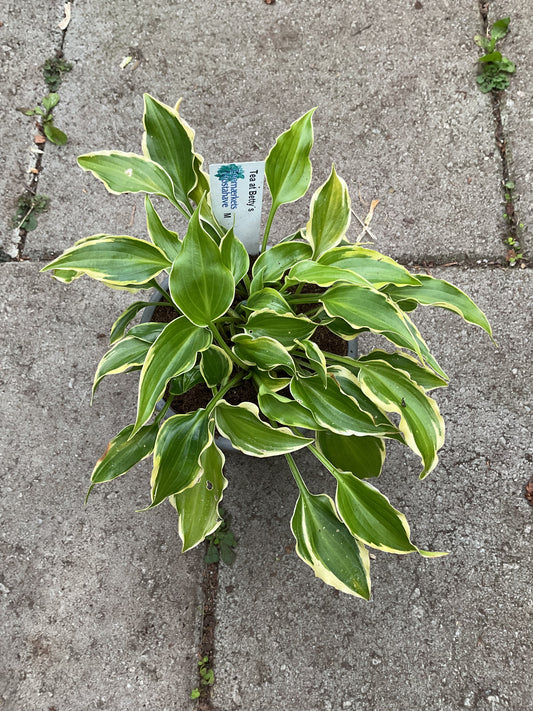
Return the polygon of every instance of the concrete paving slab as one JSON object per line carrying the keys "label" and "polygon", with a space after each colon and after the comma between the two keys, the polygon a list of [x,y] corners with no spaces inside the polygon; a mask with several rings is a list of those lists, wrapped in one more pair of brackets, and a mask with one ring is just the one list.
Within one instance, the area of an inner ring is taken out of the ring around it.
{"label": "concrete paving slab", "polygon": [[519,222],[524,223],[525,231],[523,235],[527,250],[531,251],[533,224],[533,158],[532,154],[533,138],[533,107],[531,78],[533,74],[533,34],[531,5],[523,0],[510,4],[503,2],[490,2],[489,24],[503,17],[510,17],[509,34],[501,44],[502,53],[516,63],[517,70],[511,79],[509,88],[504,93],[502,99],[502,116],[508,141],[508,157],[512,179],[515,183],[515,192],[517,200],[516,208]]}
{"label": "concrete paving slab", "polygon": [[[480,711],[523,711],[533,707],[533,695],[528,679],[532,648],[530,624],[532,608],[531,538],[533,510],[524,497],[524,487],[531,474],[532,351],[530,302],[533,288],[531,272],[446,270],[433,272],[465,289],[486,312],[493,324],[498,350],[480,329],[464,326],[456,315],[427,309],[416,322],[452,379],[449,389],[434,394],[447,423],[447,441],[437,469],[421,483],[417,459],[393,447],[385,471],[377,484],[410,521],[414,541],[428,549],[452,551],[449,557],[433,560],[375,552],[372,602],[359,601],[327,588],[296,556],[289,522],[298,491],[284,462],[232,456],[226,472],[230,482],[224,499],[239,541],[236,563],[220,569],[217,612],[215,709],[249,710],[292,709],[296,711],[410,711],[420,708],[445,711],[474,708]],[[324,491],[328,479],[309,457],[299,456],[301,470],[312,492]],[[363,351],[370,346],[361,338]]]}
{"label": "concrete paving slab", "polygon": [[17,112],[16,107],[34,107],[47,92],[42,73],[42,66],[46,58],[54,55],[61,39],[61,31],[56,27],[64,14],[62,1],[56,0],[37,6],[27,0],[13,2],[9,1],[0,7],[0,105],[0,143],[3,148],[0,154],[0,239],[0,247],[11,256],[16,256],[19,235],[12,229],[12,218],[16,211],[16,201],[23,192],[28,181],[28,169],[34,165],[35,154],[31,152],[35,131],[32,119]]}
{"label": "concrete paving slab", "polygon": [[196,651],[201,600],[202,553],[181,556],[175,514],[169,505],[143,515],[134,511],[147,503],[150,472],[146,465],[111,484],[96,488],[86,509],[83,505],[91,470],[110,438],[131,420],[136,398],[125,377],[103,383],[91,410],[88,406],[94,368],[105,351],[107,334],[116,314],[131,300],[130,295],[103,289],[82,279],[67,288],[38,273],[39,264],[3,264],[0,309],[4,326],[4,347],[0,359],[2,481],[1,530],[3,564],[1,573],[0,700],[1,711],[64,711],[155,709],[174,711],[190,708],[189,693],[196,684]]}
{"label": "concrete paving slab", "polygon": [[[234,0],[227,2],[166,3],[118,0],[112,4],[101,1],[73,6],[73,16],[66,35],[65,55],[76,66],[62,86],[56,120],[71,136],[68,146],[48,153],[40,189],[52,197],[51,209],[28,243],[27,254],[33,258],[64,249],[82,234],[105,232],[144,234],[143,202],[132,196],[112,197],[90,176],[82,174],[74,161],[78,154],[99,149],[140,150],[143,91],[170,103],[183,96],[182,113],[197,130],[197,146],[210,162],[257,159],[265,156],[278,134],[310,107],[317,106],[314,188],[327,178],[332,160],[349,185],[356,212],[364,216],[372,198],[381,200],[373,225],[381,248],[396,257],[410,260],[422,255],[451,261],[466,256],[478,258],[500,256],[500,165],[494,145],[490,99],[479,92],[475,83],[477,50],[472,38],[480,29],[478,2],[409,3],[391,13],[390,3],[353,0],[325,4],[316,0],[279,0],[271,5]],[[308,205],[284,208],[272,233],[274,240],[306,221]],[[134,57],[124,70],[119,66],[126,56]]]}

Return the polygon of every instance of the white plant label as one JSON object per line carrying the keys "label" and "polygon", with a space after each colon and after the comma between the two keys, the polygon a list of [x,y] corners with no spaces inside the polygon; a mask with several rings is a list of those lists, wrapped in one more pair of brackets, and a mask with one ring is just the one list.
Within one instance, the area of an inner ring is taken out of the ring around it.
{"label": "white plant label", "polygon": [[264,161],[256,162],[233,163],[227,164],[211,164],[209,167],[212,209],[215,217],[220,225],[228,229],[233,226],[235,234],[244,245],[248,253],[253,255],[258,254],[260,249],[261,221],[264,175]]}

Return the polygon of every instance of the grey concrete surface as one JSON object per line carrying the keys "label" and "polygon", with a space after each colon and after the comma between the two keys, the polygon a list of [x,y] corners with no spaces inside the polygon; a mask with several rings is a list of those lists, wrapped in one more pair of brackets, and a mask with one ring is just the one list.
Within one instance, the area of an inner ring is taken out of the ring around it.
{"label": "grey concrete surface", "polygon": [[[372,198],[382,201],[373,223],[382,249],[395,256],[415,260],[421,253],[449,261],[466,256],[480,258],[500,256],[502,226],[499,214],[499,158],[494,148],[490,101],[475,86],[477,50],[472,37],[481,29],[477,0],[458,4],[450,0],[415,7],[414,1],[393,9],[385,0],[324,3],[318,0],[279,0],[274,4],[244,1],[175,3],[170,12],[168,3],[117,0],[74,5],[72,20],[66,34],[65,55],[76,67],[64,80],[56,120],[71,137],[67,147],[50,150],[40,182],[41,191],[52,196],[52,207],[28,242],[27,252],[33,259],[65,248],[81,235],[101,232],[143,234],[145,224],[140,200],[132,196],[110,197],[94,179],[75,166],[76,155],[98,149],[140,150],[143,91],[171,104],[183,96],[182,114],[197,130],[197,145],[208,161],[263,158],[279,133],[310,107],[317,106],[313,188],[326,180],[332,161],[349,185],[356,212],[364,216]],[[272,236],[276,239],[307,221],[308,202],[283,209]],[[135,58],[123,71],[119,66],[126,55]]]}
{"label": "grey concrete surface", "polygon": [[94,367],[107,348],[105,337],[117,311],[129,300],[126,295],[79,282],[67,288],[38,273],[38,264],[3,264],[0,306],[4,335],[0,366],[0,386],[2,474],[0,603],[1,607],[0,662],[0,708],[4,711],[65,711],[157,709],[171,711],[187,708],[190,691],[196,684],[196,663],[201,581],[201,554],[181,556],[175,512],[167,505],[144,515],[134,510],[148,503],[150,468],[143,466],[107,486],[96,487],[86,509],[83,504],[91,470],[112,436],[130,421],[135,411],[135,387],[126,380],[105,383],[91,410],[89,403]]}
{"label": "grey concrete surface", "polygon": [[[88,405],[94,367],[105,350],[110,324],[132,297],[80,280],[67,288],[38,273],[39,261],[93,232],[144,235],[144,216],[140,196],[113,196],[76,165],[76,155],[98,149],[140,150],[143,91],[170,103],[183,96],[182,114],[197,130],[197,148],[209,161],[259,159],[294,119],[316,104],[313,189],[326,179],[332,161],[348,183],[355,211],[363,217],[372,198],[381,199],[372,224],[378,249],[409,262],[469,260],[471,268],[434,271],[469,291],[491,318],[499,349],[479,330],[444,312],[424,310],[418,324],[452,379],[449,389],[435,394],[447,422],[447,440],[438,469],[419,483],[416,458],[393,447],[379,485],[411,523],[414,541],[422,547],[450,550],[452,555],[437,561],[375,553],[372,602],[357,601],[326,588],[296,556],[289,524],[296,491],[283,462],[230,456],[225,472],[231,484],[224,497],[240,541],[235,566],[221,569],[217,607],[215,711],[411,711],[420,707],[432,711],[528,711],[533,708],[531,685],[531,533],[533,510],[522,496],[531,473],[531,270],[483,270],[470,263],[502,257],[501,165],[494,143],[490,100],[474,86],[478,52],[472,37],[481,30],[477,0],[420,2],[290,0],[176,3],[96,0],[73,4],[64,55],[76,66],[64,78],[55,120],[71,139],[65,147],[46,146],[38,191],[51,197],[50,210],[28,236],[26,254],[34,263],[2,264],[0,311],[4,332],[0,363],[1,542],[0,703],[1,711],[193,710],[202,569],[201,551],[180,556],[175,513],[167,506],[142,515],[134,512],[147,501],[149,465],[93,492],[87,509],[83,505],[89,474],[111,436],[132,419],[135,376],[107,377],[91,410]],[[0,141],[0,242],[10,241],[9,220],[28,173],[33,127],[14,107],[34,104],[46,93],[40,66],[59,44],[63,1],[40,5],[0,0]],[[491,1],[490,21],[511,14],[511,32],[502,48],[519,65],[503,107],[520,214],[527,226],[531,216],[531,10],[525,0],[509,4]],[[308,201],[281,209],[273,239],[305,221]],[[326,478],[310,458],[300,454],[301,469],[313,491],[324,490]],[[127,55],[134,59],[123,71],[119,65]]]}
{"label": "grey concrete surface", "polygon": [[[391,449],[384,473],[375,483],[408,517],[414,541],[422,547],[452,552],[447,558],[428,560],[377,553],[372,568],[373,599],[367,602],[336,593],[314,577],[312,571],[297,559],[289,524],[298,491],[283,460],[258,463],[236,455],[232,462],[225,499],[239,542],[236,564],[221,569],[219,580],[215,709],[326,711],[410,711],[421,708],[442,711],[474,708],[480,711],[524,711],[533,708],[533,693],[527,680],[531,661],[531,616],[533,609],[531,566],[531,538],[533,511],[524,497],[524,486],[532,473],[531,414],[533,394],[531,372],[531,273],[446,270],[435,271],[468,291],[488,313],[500,348],[496,349],[482,330],[465,326],[457,316],[440,311],[426,311],[416,321],[451,379],[450,387],[434,393],[447,423],[447,440],[437,469],[423,482],[418,480],[419,462],[400,447]],[[329,476],[307,456],[299,456],[301,471],[313,492],[328,491]]]}
{"label": "grey concrete surface", "polygon": [[0,175],[0,248],[15,257],[18,235],[12,228],[12,218],[16,210],[16,202],[28,182],[28,169],[34,166],[36,155],[33,151],[34,121],[18,112],[17,107],[33,108],[47,92],[42,76],[42,65],[47,57],[53,56],[60,40],[61,31],[56,28],[63,14],[63,2],[56,0],[37,6],[28,0],[17,2],[3,0],[0,7],[0,87]]}

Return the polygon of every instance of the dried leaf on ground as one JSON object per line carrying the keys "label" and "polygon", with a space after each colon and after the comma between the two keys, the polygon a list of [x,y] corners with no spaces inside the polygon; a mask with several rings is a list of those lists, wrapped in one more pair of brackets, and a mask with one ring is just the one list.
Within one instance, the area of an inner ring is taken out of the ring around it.
{"label": "dried leaf on ground", "polygon": [[58,24],[58,28],[64,31],[68,26],[70,22],[71,16],[71,2],[67,2],[64,6],[65,16],[63,20]]}

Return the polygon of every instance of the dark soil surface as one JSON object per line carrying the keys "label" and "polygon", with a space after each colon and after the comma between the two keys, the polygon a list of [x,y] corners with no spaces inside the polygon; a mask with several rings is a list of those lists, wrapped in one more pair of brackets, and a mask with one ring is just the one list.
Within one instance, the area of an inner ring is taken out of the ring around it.
{"label": "dark soil surface", "polygon": [[[174,398],[171,407],[175,414],[184,414],[207,406],[213,397],[212,392],[207,386],[201,384],[191,388],[188,392]],[[322,350],[341,355],[345,355],[347,351],[347,342],[331,332],[324,326],[319,326],[311,338]],[[257,392],[251,380],[244,380],[225,394],[225,400],[231,404],[236,405],[242,402],[251,402],[257,405]],[[169,323],[178,316],[177,312],[169,305],[163,303],[157,305],[151,321],[162,323]]]}

